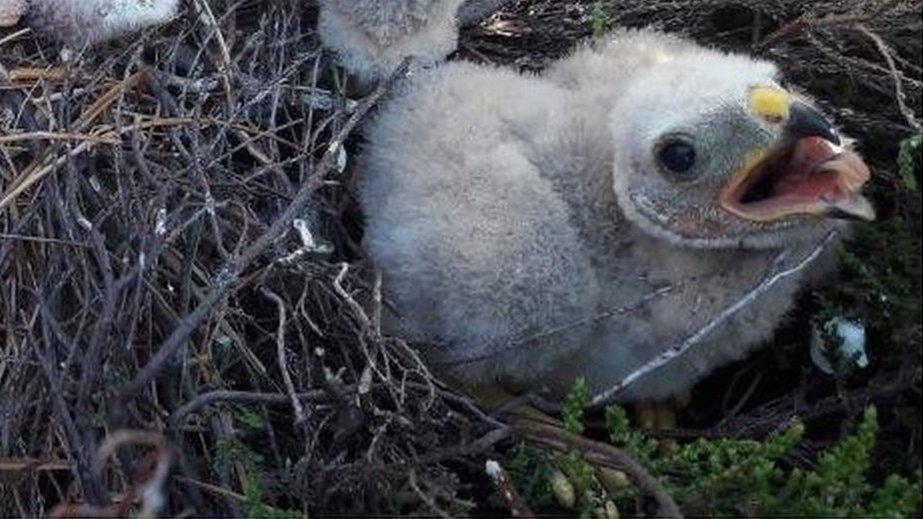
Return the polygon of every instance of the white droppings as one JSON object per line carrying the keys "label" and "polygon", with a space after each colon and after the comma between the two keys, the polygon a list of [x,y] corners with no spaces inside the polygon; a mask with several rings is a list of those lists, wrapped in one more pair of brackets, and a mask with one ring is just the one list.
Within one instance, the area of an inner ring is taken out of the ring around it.
{"label": "white droppings", "polygon": [[233,340],[229,336],[225,334],[220,334],[215,339],[215,343],[223,348],[228,348],[233,344]]}
{"label": "white droppings", "polygon": [[155,221],[155,234],[159,237],[164,236],[166,233],[167,212],[165,208],[159,208],[156,214]]}
{"label": "white droppings", "polygon": [[502,476],[502,469],[497,461],[488,459],[485,464],[485,471],[489,477],[490,477],[495,481],[499,480]]}
{"label": "white droppings", "polygon": [[299,234],[303,248],[313,250],[316,246],[315,240],[308,224],[304,219],[295,219],[293,222],[293,226]]}
{"label": "white droppings", "polygon": [[78,216],[77,219],[77,223],[87,231],[92,231],[93,227],[92,223],[84,217],[82,216]]}
{"label": "white droppings", "polygon": [[337,158],[336,163],[337,173],[343,173],[346,169],[348,157],[344,147],[340,146],[337,152]]}
{"label": "white droppings", "polygon": [[361,374],[357,390],[358,395],[364,395],[369,393],[371,389],[372,381],[372,369],[368,365]]}
{"label": "white droppings", "polygon": [[69,46],[63,46],[59,52],[59,57],[61,62],[65,64],[73,62],[75,53]]}
{"label": "white droppings", "polygon": [[332,251],[332,247],[329,245],[317,243],[307,221],[303,219],[293,219],[293,226],[298,233],[302,244],[300,248],[281,258],[277,261],[288,265],[308,253],[317,253],[326,254]]}
{"label": "white droppings", "polygon": [[215,199],[213,197],[210,191],[206,191],[204,196],[205,204],[205,208],[207,212],[211,215],[215,215],[216,205]]}

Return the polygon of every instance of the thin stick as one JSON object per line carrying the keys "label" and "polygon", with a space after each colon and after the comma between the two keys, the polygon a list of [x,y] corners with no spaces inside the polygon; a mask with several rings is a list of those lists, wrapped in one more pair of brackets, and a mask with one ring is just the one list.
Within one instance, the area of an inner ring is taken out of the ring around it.
{"label": "thin stick", "polygon": [[305,416],[304,409],[296,393],[296,389],[289,372],[286,356],[285,339],[286,315],[285,302],[275,293],[264,287],[260,290],[265,296],[275,302],[278,308],[279,314],[279,319],[276,344],[277,344],[277,359],[286,389],[291,400],[295,416],[295,424],[299,425],[305,422]]}
{"label": "thin stick", "polygon": [[887,45],[880,37],[865,26],[861,24],[857,24],[856,29],[863,34],[873,42],[879,52],[885,60],[887,64],[894,83],[895,92],[895,96],[899,111],[909,125],[915,130],[919,132],[921,129],[921,124],[917,120],[913,111],[906,103],[906,95],[903,90],[902,85],[901,75],[897,68],[891,52]]}
{"label": "thin stick", "polygon": [[45,131],[37,131],[35,132],[29,132],[6,135],[0,135],[0,145],[21,141],[36,140],[54,140],[77,141],[89,141],[97,143],[116,144],[120,144],[119,140],[110,137],[90,135],[75,133],[61,133]]}
{"label": "thin stick", "polygon": [[485,464],[485,471],[508,507],[511,516],[530,518],[535,516],[523,499],[510,480],[506,472],[499,463],[493,460],[488,460]]}
{"label": "thin stick", "polygon": [[122,390],[121,403],[133,398],[146,387],[209,314],[212,308],[220,302],[230,292],[245,269],[291,227],[291,221],[300,214],[314,192],[325,184],[327,172],[333,169],[340,146],[365,115],[384,95],[398,79],[404,76],[412,60],[407,57],[388,80],[380,84],[372,94],[365,98],[340,131],[329,144],[328,148],[313,174],[301,187],[288,206],[265,233],[226,265],[217,276],[213,283],[213,287],[194,310],[181,319],[180,323],[143,368],[138,373],[131,383]]}
{"label": "thin stick", "polygon": [[[189,414],[194,413],[207,406],[222,402],[253,403],[271,405],[283,405],[290,402],[289,395],[278,393],[267,393],[244,391],[222,390],[216,390],[199,395],[174,411],[168,419],[168,423],[174,427],[178,426],[184,417]],[[325,400],[329,393],[325,390],[313,390],[294,394],[298,399],[313,401]]]}
{"label": "thin stick", "polygon": [[[788,269],[776,272],[766,277],[743,297],[729,306],[694,332],[681,341],[672,345],[657,356],[633,371],[612,386],[591,398],[588,407],[598,407],[610,401],[614,396],[645,375],[664,366],[685,353],[698,344],[710,333],[746,307],[781,281],[801,271],[815,260],[832,241],[839,234],[834,230],[829,232],[807,256],[794,266]],[[779,254],[775,259],[773,264],[778,268],[787,255],[788,249]]]}
{"label": "thin stick", "polygon": [[506,4],[510,3],[512,0],[468,0],[458,9],[457,18],[459,26],[470,26],[479,24],[492,15]]}

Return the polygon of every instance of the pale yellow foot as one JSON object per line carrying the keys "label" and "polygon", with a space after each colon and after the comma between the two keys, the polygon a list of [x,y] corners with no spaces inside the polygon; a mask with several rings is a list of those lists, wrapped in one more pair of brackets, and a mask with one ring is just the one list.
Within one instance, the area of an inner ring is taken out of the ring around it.
{"label": "pale yellow foot", "polygon": [[683,409],[687,407],[690,403],[692,398],[692,393],[690,389],[686,389],[673,395],[672,399],[675,403],[677,409]]}
{"label": "pale yellow foot", "polygon": [[688,392],[686,392],[664,401],[650,401],[640,402],[635,406],[637,417],[637,423],[641,428],[650,429],[659,429],[664,430],[671,429],[675,429],[677,425],[676,416],[676,410],[684,408],[689,403],[690,399]]}
{"label": "pale yellow foot", "polygon": [[638,402],[635,407],[637,424],[642,428],[647,429],[653,429],[656,427],[657,417],[657,409],[658,403],[650,401]]}

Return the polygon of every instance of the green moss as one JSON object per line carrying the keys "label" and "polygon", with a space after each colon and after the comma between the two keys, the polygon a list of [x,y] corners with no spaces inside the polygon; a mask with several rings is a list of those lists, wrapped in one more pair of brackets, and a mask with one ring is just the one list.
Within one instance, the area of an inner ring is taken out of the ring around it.
{"label": "green moss", "polygon": [[564,401],[562,412],[562,418],[565,429],[570,432],[576,434],[582,434],[584,431],[584,409],[588,396],[588,387],[585,378],[579,376],[573,383],[569,392]]}
{"label": "green moss", "polygon": [[[778,436],[763,442],[744,439],[702,439],[666,450],[655,448],[653,444],[631,429],[624,411],[614,405],[607,410],[606,420],[612,441],[628,451],[663,481],[664,485],[681,507],[689,514],[722,517],[742,516],[749,517],[860,517],[864,516],[905,517],[913,514],[919,509],[921,487],[919,471],[911,481],[898,475],[889,475],[881,485],[875,486],[867,477],[878,428],[875,407],[867,409],[855,435],[849,436],[821,453],[815,469],[787,468],[783,460],[803,438],[804,427],[797,423]],[[637,494],[635,489],[629,488],[616,497],[622,508],[630,506]]]}
{"label": "green moss", "polygon": [[553,504],[554,498],[550,482],[553,466],[550,458],[545,452],[521,442],[515,445],[507,454],[504,466],[512,481],[527,503],[534,507],[539,508]]}
{"label": "green moss", "polygon": [[591,9],[589,13],[589,18],[591,34],[595,38],[601,38],[608,32],[609,26],[609,20],[601,2],[596,2]]}

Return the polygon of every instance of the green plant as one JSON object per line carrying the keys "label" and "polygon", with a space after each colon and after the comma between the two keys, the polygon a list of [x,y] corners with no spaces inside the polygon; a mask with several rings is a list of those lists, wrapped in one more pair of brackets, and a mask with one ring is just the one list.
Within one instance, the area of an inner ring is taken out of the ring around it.
{"label": "green plant", "polygon": [[264,502],[263,490],[262,486],[264,457],[236,438],[219,439],[216,445],[215,465],[217,470],[226,469],[233,463],[238,464],[242,471],[244,499],[243,506],[246,517],[251,518],[280,519],[294,519],[303,517],[299,511],[276,508]]}
{"label": "green plant", "polygon": [[546,453],[523,442],[519,442],[507,454],[504,466],[508,474],[525,500],[533,507],[543,507],[551,504],[554,499],[550,482],[553,466],[550,458]]}
{"label": "green plant", "polygon": [[589,15],[590,28],[592,36],[595,38],[600,38],[608,31],[608,23],[607,16],[601,2],[596,2],[591,9]]}
{"label": "green plant", "polygon": [[920,314],[921,308],[919,229],[903,218],[895,217],[885,220],[855,225],[852,235],[838,256],[840,271],[839,280],[811,293],[816,308],[814,319],[820,323],[837,316],[856,317],[866,323],[871,333],[870,352],[873,362],[889,357],[900,363],[914,349],[919,352]]}
{"label": "green plant", "polygon": [[[764,442],[745,439],[701,439],[669,449],[660,449],[631,429],[624,411],[614,405],[605,412],[611,441],[630,452],[662,480],[667,489],[687,513],[699,515],[761,517],[772,516],[854,517],[867,516],[906,517],[918,510],[921,487],[919,471],[909,480],[898,475],[889,475],[878,488],[866,478],[878,428],[875,407],[869,407],[865,412],[856,434],[845,438],[822,453],[815,469],[788,468],[784,459],[802,439],[805,428],[799,423],[793,424],[781,434]],[[637,496],[635,488],[626,488],[618,497],[620,505],[627,506]]]}
{"label": "green plant", "polygon": [[[506,457],[506,469],[512,480],[529,504],[536,508],[553,504],[555,500],[552,484],[552,476],[555,470],[560,470],[574,490],[576,500],[573,506],[581,517],[588,516],[597,508],[604,505],[605,492],[596,477],[594,468],[581,453],[574,451],[558,454],[551,454],[519,442]],[[588,386],[584,377],[578,377],[573,383],[562,407],[562,419],[565,429],[573,434],[582,434],[585,428],[584,419],[584,410],[588,396]]]}
{"label": "green plant", "polygon": [[921,149],[923,146],[923,133],[918,133],[905,139],[901,142],[897,160],[898,172],[906,188],[911,191],[916,191],[918,188],[918,181],[915,172],[918,168],[914,165],[920,163]]}
{"label": "green plant", "polygon": [[574,434],[582,434],[584,431],[584,409],[588,395],[588,387],[584,377],[578,377],[573,383],[570,390],[567,395],[563,404],[562,415],[563,424],[566,430]]}

